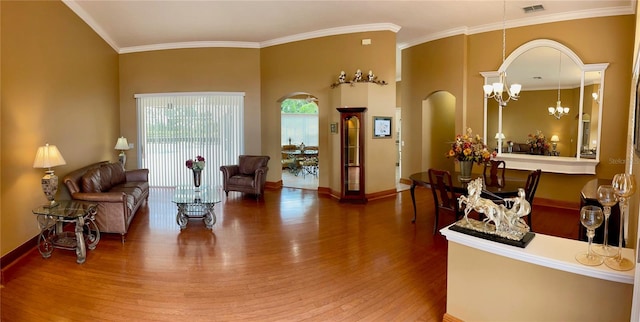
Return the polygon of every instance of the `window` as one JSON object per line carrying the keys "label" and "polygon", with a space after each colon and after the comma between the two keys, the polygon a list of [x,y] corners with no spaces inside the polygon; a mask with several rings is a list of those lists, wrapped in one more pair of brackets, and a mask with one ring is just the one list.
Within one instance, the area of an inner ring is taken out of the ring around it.
{"label": "window", "polygon": [[304,99],[285,99],[281,105],[281,145],[288,145],[290,144],[299,145],[303,143],[307,146],[318,146],[319,140],[318,135],[319,131],[318,126],[318,107],[315,102]]}
{"label": "window", "polygon": [[205,169],[202,173],[202,184],[212,187],[222,186],[222,178],[219,169],[221,165],[237,163],[238,156],[244,153],[243,106],[245,93],[228,93],[207,92],[197,93],[136,94],[138,118],[139,158],[139,167],[149,169],[149,185],[156,187],[193,186],[193,176],[185,165],[186,161],[199,155],[205,158]]}

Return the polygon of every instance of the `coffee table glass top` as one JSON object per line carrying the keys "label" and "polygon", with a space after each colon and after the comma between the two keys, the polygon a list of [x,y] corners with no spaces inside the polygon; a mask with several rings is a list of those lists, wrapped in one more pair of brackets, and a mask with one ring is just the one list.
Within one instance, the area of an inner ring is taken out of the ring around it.
{"label": "coffee table glass top", "polygon": [[61,201],[57,201],[57,205],[53,207],[49,207],[41,206],[37,208],[32,210],[33,214],[40,215],[46,215],[60,217],[65,217],[74,218],[81,217],[86,215],[95,209],[97,205],[93,203],[86,202],[82,202],[71,200],[65,200]]}
{"label": "coffee table glass top", "polygon": [[202,186],[196,190],[196,188],[192,186],[180,186],[175,188],[175,190],[172,201],[177,204],[192,204],[199,203],[208,204],[217,203],[221,201],[217,189],[212,188],[208,187]]}

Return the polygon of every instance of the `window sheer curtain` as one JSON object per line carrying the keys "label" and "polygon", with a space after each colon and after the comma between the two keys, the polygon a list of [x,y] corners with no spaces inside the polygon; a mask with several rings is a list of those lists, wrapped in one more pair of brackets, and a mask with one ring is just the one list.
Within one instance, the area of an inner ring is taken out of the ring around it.
{"label": "window sheer curtain", "polygon": [[222,177],[219,169],[220,165],[236,164],[239,155],[244,153],[243,121],[244,117],[244,93],[214,92],[182,93],[136,94],[138,121],[138,167],[149,169],[149,185],[155,187],[193,186],[193,173],[185,165],[186,161],[199,155],[205,158],[205,168],[202,172],[202,185],[217,188],[222,185]]}

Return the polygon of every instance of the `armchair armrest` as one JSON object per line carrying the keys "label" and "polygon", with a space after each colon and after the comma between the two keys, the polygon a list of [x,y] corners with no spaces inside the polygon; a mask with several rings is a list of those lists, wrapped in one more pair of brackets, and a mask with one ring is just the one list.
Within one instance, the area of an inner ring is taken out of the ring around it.
{"label": "armchair armrest", "polygon": [[225,178],[229,178],[239,173],[239,166],[237,165],[225,165],[220,167],[220,171],[222,171]]}
{"label": "armchair armrest", "polygon": [[147,169],[135,169],[133,170],[127,170],[125,173],[127,183],[128,182],[148,182],[148,178],[149,170]]}

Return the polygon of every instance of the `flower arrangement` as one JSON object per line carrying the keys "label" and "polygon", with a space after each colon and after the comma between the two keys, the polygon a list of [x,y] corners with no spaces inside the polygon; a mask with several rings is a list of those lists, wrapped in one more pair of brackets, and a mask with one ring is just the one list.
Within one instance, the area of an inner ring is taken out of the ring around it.
{"label": "flower arrangement", "polygon": [[535,135],[529,134],[526,143],[529,145],[530,149],[538,149],[544,151],[548,150],[550,146],[551,145],[547,142],[546,138],[543,133],[539,130],[537,130]]}
{"label": "flower arrangement", "polygon": [[186,167],[192,170],[196,171],[200,171],[204,169],[205,165],[205,158],[199,155],[194,159],[190,159],[186,161]]}
{"label": "flower arrangement", "polygon": [[495,156],[495,152],[493,153],[489,152],[486,145],[483,143],[482,138],[478,135],[472,136],[472,131],[469,127],[466,134],[462,135],[457,135],[453,144],[447,155],[450,158],[454,158],[459,161],[472,161],[476,163],[481,164],[490,160],[492,156]]}

